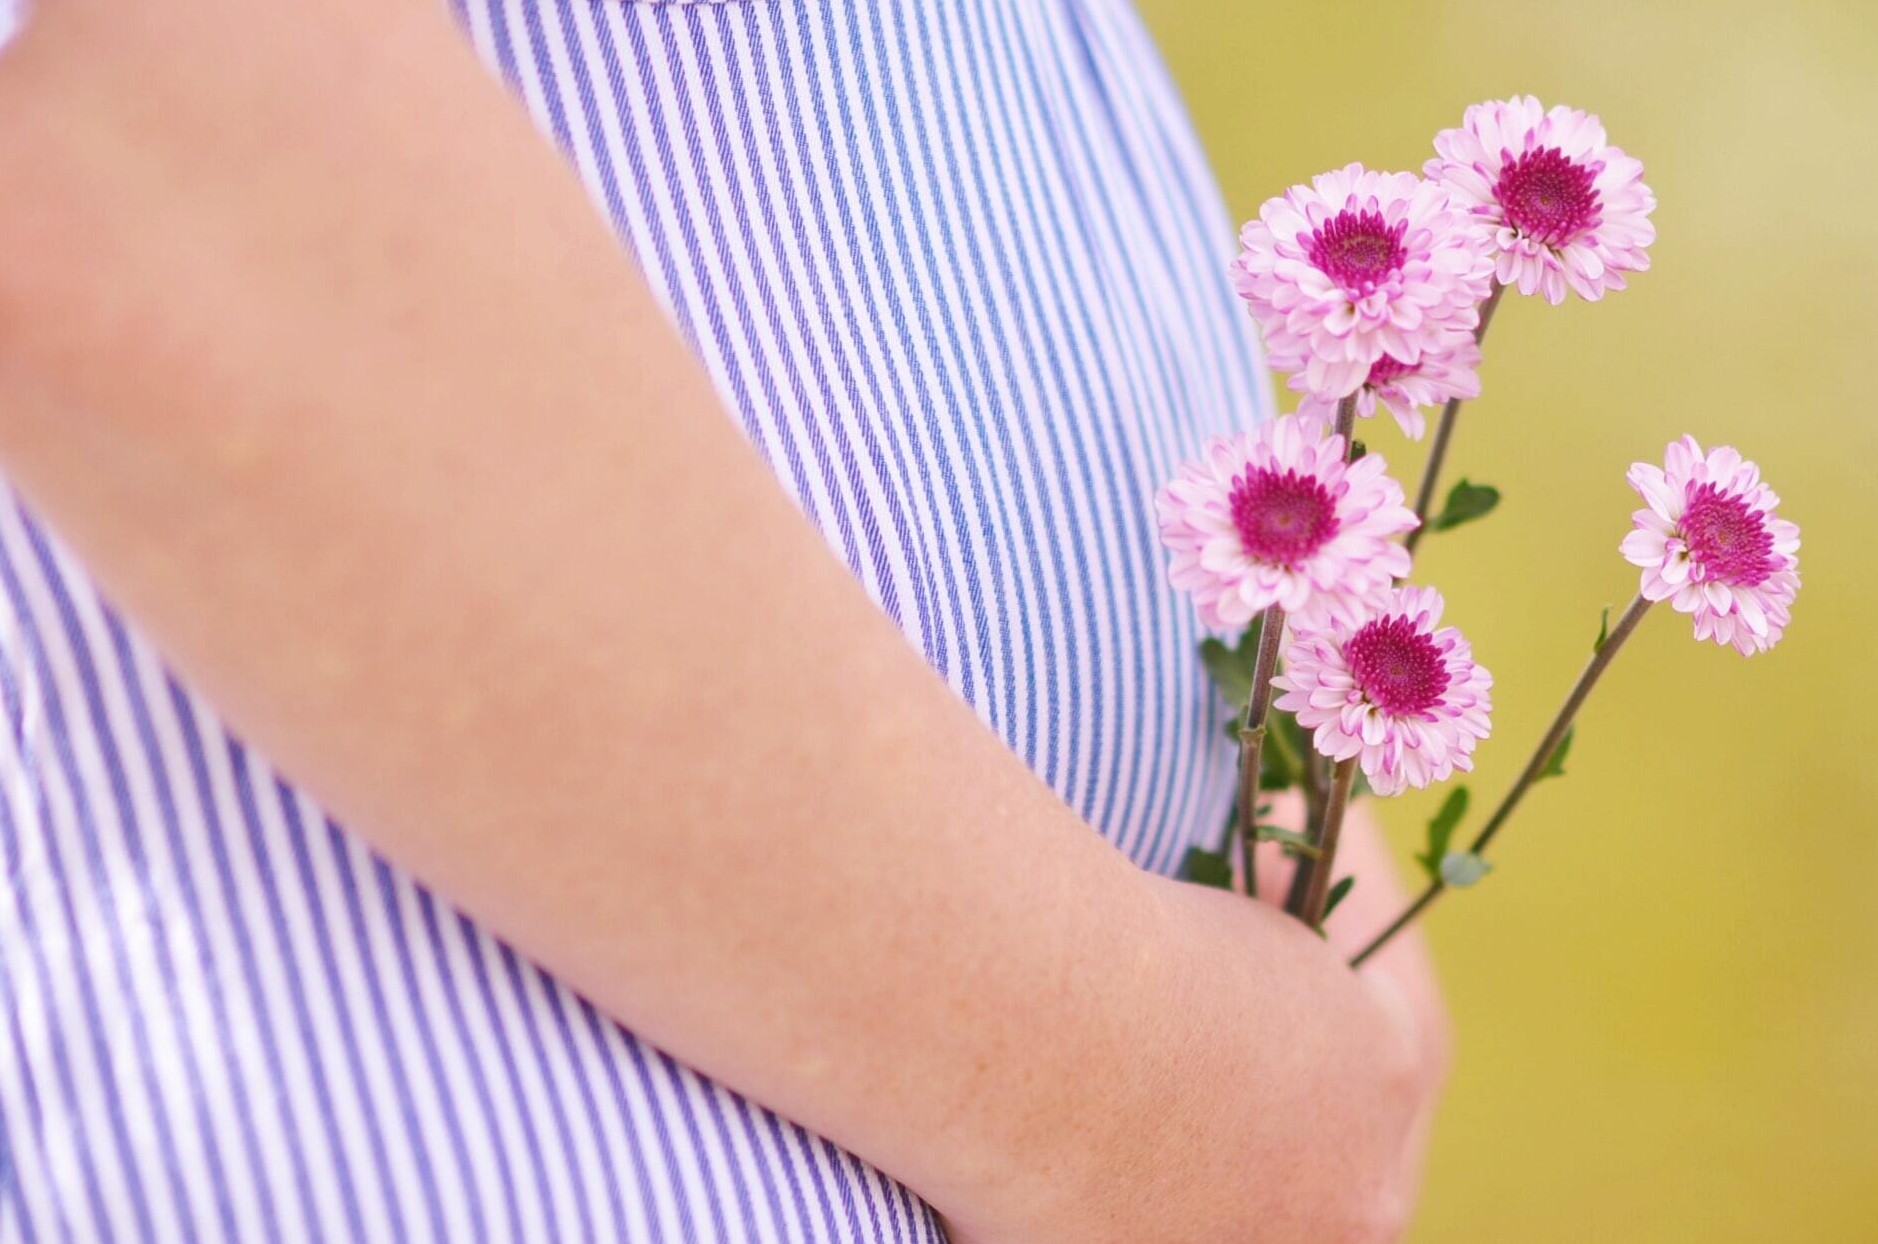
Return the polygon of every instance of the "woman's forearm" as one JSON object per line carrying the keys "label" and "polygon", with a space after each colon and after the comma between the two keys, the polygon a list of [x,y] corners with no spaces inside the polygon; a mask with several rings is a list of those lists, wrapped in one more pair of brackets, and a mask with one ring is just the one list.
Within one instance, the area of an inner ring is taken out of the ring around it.
{"label": "woman's forearm", "polygon": [[1274,915],[1144,878],[1079,822],[957,701],[839,565],[722,412],[707,382],[556,156],[462,50],[437,6],[344,0],[278,8],[231,0],[136,6],[50,0],[0,73],[0,464],[164,652],[255,743],[369,841],[619,1018],[705,1071],[849,1145],[988,1238],[1039,1240],[1072,1221],[1092,1240],[1202,1227],[1133,1202],[1176,1200],[1283,1148],[1312,1117],[1381,1132],[1347,1097],[1385,1016],[1321,946]]}

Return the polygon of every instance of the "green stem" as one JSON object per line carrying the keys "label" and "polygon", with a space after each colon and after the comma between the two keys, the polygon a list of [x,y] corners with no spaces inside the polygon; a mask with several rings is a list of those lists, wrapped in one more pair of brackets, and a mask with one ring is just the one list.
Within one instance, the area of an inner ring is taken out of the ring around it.
{"label": "green stem", "polygon": [[[1482,855],[1522,801],[1525,794],[1541,778],[1594,686],[1648,611],[1652,603],[1640,594],[1632,601],[1580,675],[1522,772],[1468,849],[1470,854]],[[1402,914],[1350,961],[1353,967],[1360,966],[1412,922],[1448,888],[1438,876]]]}
{"label": "green stem", "polygon": [[[1457,396],[1446,403],[1432,439],[1418,491],[1415,513],[1420,523],[1405,537],[1405,547],[1412,554],[1425,531],[1448,450],[1463,401]],[[1492,291],[1482,304],[1475,333],[1476,344],[1482,342],[1506,287],[1496,283]]]}
{"label": "green stem", "polygon": [[1241,727],[1241,757],[1236,809],[1245,893],[1256,896],[1256,815],[1263,747],[1272,695],[1271,680],[1275,673],[1285,620],[1283,610],[1274,605],[1267,608],[1261,617],[1259,643],[1256,652],[1252,683]]}
{"label": "green stem", "polygon": [[1301,761],[1304,775],[1304,791],[1310,823],[1314,825],[1321,822],[1327,790],[1327,774],[1324,768],[1325,760],[1307,740],[1306,753]]}
{"label": "green stem", "polygon": [[[1306,814],[1304,838],[1314,842],[1321,826],[1326,792],[1324,778],[1319,768],[1321,757],[1307,741],[1302,755],[1296,752],[1282,724],[1272,724],[1267,733],[1267,741],[1281,749],[1286,759],[1287,768],[1298,775],[1298,783],[1304,798]],[[1293,847],[1289,853],[1304,861],[1315,857],[1315,851]],[[1292,879],[1292,887],[1298,887],[1306,865],[1302,862]],[[1287,906],[1293,901],[1288,892]]]}
{"label": "green stem", "polygon": [[1333,873],[1333,867],[1342,824],[1349,802],[1358,760],[1353,757],[1336,765],[1317,843],[1318,857],[1310,863],[1310,878],[1297,915],[1308,927],[1315,928],[1321,925]]}
{"label": "green stem", "polygon": [[[1314,881],[1323,852],[1319,851],[1314,854],[1299,856],[1284,903],[1286,911],[1295,915],[1301,912],[1308,892]],[[1320,845],[1326,821],[1326,808],[1322,802],[1315,807],[1307,806],[1306,834],[1314,846]]]}

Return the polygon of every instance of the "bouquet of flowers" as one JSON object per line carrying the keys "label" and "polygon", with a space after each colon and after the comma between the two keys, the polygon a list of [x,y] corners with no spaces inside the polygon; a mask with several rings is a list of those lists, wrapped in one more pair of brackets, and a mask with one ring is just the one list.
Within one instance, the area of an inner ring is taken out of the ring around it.
{"label": "bouquet of flowers", "polygon": [[[1222,851],[1189,854],[1190,879],[1254,892],[1256,844],[1273,840],[1298,860],[1286,910],[1318,930],[1355,878],[1334,879],[1338,836],[1348,805],[1360,789],[1384,798],[1471,771],[1474,748],[1490,734],[1493,680],[1458,629],[1444,625],[1441,593],[1409,582],[1417,540],[1489,515],[1500,493],[1462,478],[1433,508],[1463,402],[1478,395],[1482,340],[1507,290],[1561,304],[1570,293],[1594,302],[1648,267],[1654,202],[1638,161],[1611,144],[1595,115],[1526,97],[1468,107],[1461,125],[1438,134],[1422,175],[1373,172],[1353,163],[1268,201],[1243,231],[1233,279],[1261,329],[1271,363],[1301,396],[1296,413],[1206,445],[1156,500],[1173,586],[1190,594],[1209,630],[1241,633],[1235,645],[1209,637],[1200,650],[1207,672],[1240,711],[1229,727],[1240,744],[1239,791]],[[1448,890],[1476,884],[1490,868],[1486,852],[1536,782],[1562,774],[1577,713],[1634,630],[1658,601],[1692,617],[1695,636],[1753,656],[1780,641],[1798,588],[1798,527],[1776,515],[1779,499],[1738,451],[1684,437],[1668,446],[1662,465],[1634,463],[1627,478],[1642,500],[1620,553],[1642,571],[1637,596],[1613,623],[1606,608],[1589,660],[1521,772],[1463,849],[1454,844],[1471,806],[1468,787],[1456,785],[1427,826],[1423,893],[1353,959],[1358,966]],[[1442,407],[1412,510],[1384,460],[1355,437],[1356,421],[1386,408],[1409,439],[1425,434],[1424,408]],[[1301,829],[1268,824],[1264,795],[1299,789],[1306,817]]]}

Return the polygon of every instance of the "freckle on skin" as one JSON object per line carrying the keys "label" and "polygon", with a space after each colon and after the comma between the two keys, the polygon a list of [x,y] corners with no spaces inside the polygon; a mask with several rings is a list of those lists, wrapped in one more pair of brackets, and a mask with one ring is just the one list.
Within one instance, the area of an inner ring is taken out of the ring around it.
{"label": "freckle on skin", "polygon": [[352,672],[355,664],[337,649],[314,649],[306,654],[305,659],[309,670],[319,681],[334,684],[346,681]]}
{"label": "freckle on skin", "polygon": [[812,1052],[801,1055],[792,1061],[792,1071],[806,1082],[820,1082],[826,1078],[831,1066],[830,1060],[823,1054]]}
{"label": "freckle on skin", "polygon": [[228,420],[210,440],[208,447],[213,464],[232,473],[241,473],[253,467],[260,458],[263,441],[261,433],[266,428],[263,422],[244,420]]}

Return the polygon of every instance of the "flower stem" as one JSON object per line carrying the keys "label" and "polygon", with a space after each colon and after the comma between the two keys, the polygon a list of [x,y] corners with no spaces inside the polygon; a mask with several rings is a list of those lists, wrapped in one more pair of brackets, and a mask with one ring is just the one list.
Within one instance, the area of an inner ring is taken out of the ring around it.
{"label": "flower stem", "polygon": [[[1301,913],[1308,893],[1314,883],[1322,857],[1321,850],[1315,853],[1299,855],[1285,902],[1285,911],[1294,915]],[[1322,788],[1306,787],[1307,806],[1306,835],[1314,847],[1320,847],[1328,817],[1329,800]],[[1332,782],[1334,787],[1335,774],[1333,769]]]}
{"label": "flower stem", "polygon": [[1240,731],[1241,748],[1239,782],[1236,809],[1245,893],[1255,896],[1257,891],[1255,856],[1258,839],[1256,831],[1256,810],[1260,782],[1263,746],[1272,694],[1271,681],[1275,673],[1285,620],[1284,611],[1274,604],[1263,612],[1251,686]]}
{"label": "flower stem", "polygon": [[[1625,611],[1586,666],[1525,767],[1468,849],[1470,854],[1483,854],[1531,788],[1545,771],[1591,691],[1653,603],[1639,594]],[[1439,877],[1393,922],[1350,961],[1353,967],[1360,966],[1433,903],[1448,886]]]}
{"label": "flower stem", "polygon": [[1309,742],[1307,737],[1305,753],[1300,762],[1304,795],[1307,813],[1307,826],[1313,831],[1321,824],[1327,792],[1326,775],[1322,768],[1323,759]]}
{"label": "flower stem", "polygon": [[[1307,804],[1306,834],[1315,842],[1324,831],[1326,820],[1326,788],[1316,766],[1316,750],[1310,746],[1301,768],[1301,784]],[[1300,856],[1286,897],[1285,910],[1295,915],[1301,911],[1316,876],[1325,870],[1325,860],[1310,856]],[[1352,461],[1355,452],[1354,429],[1357,400],[1354,393],[1339,400],[1333,431],[1345,440],[1345,462]]]}
{"label": "flower stem", "polygon": [[1304,862],[1309,864],[1309,879],[1297,915],[1308,927],[1315,928],[1321,924],[1333,874],[1333,866],[1343,820],[1348,806],[1358,760],[1353,757],[1335,766],[1321,827],[1316,840],[1318,857]]}
{"label": "flower stem", "polygon": [[[1405,547],[1412,553],[1424,533],[1455,426],[1463,400],[1457,397],[1449,400],[1445,405],[1432,440],[1418,491],[1415,512],[1420,523],[1405,537]],[[1481,306],[1475,333],[1476,344],[1482,342],[1506,287],[1497,283]]]}
{"label": "flower stem", "polygon": [[1349,461],[1354,452],[1354,429],[1357,401],[1355,393],[1339,399],[1334,427],[1335,434],[1343,438],[1345,445],[1345,461]]}

